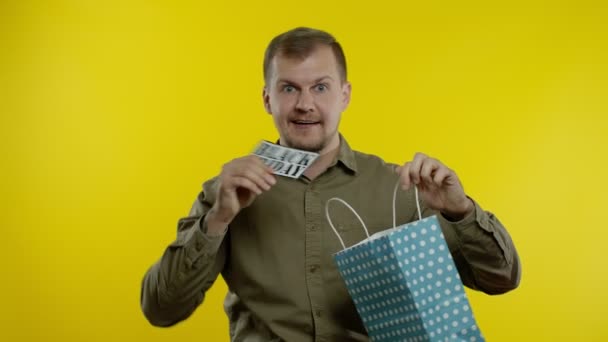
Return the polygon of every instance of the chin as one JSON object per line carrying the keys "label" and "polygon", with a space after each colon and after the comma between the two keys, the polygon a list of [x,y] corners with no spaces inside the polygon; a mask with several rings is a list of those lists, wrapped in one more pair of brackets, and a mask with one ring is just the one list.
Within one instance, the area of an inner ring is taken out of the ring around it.
{"label": "chin", "polygon": [[287,145],[289,147],[310,152],[320,153],[319,152],[325,147],[325,142],[323,141],[308,141],[298,140],[286,139]]}
{"label": "chin", "polygon": [[292,147],[294,148],[310,152],[319,153],[324,147],[324,145],[316,144],[318,145],[304,144],[299,144],[301,145],[296,145]]}

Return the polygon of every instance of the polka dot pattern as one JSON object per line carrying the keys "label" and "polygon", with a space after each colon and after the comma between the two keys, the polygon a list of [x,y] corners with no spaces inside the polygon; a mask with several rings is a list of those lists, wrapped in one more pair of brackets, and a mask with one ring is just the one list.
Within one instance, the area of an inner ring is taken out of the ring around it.
{"label": "polka dot pattern", "polygon": [[473,315],[461,281],[435,215],[421,220],[410,223],[372,237],[365,242],[344,250],[334,255],[339,270],[371,339],[376,342],[383,341],[484,341]]}

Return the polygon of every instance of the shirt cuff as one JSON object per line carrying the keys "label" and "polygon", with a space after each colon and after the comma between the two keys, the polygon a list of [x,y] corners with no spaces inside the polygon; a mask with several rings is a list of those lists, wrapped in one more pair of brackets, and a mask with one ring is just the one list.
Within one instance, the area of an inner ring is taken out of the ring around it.
{"label": "shirt cuff", "polygon": [[182,247],[185,251],[185,260],[188,267],[190,269],[201,256],[213,256],[217,253],[224,239],[227,229],[220,235],[211,236],[203,232],[205,215],[197,218],[193,217],[187,218],[181,221],[191,221],[191,227],[179,231],[177,240],[171,245],[174,247]]}
{"label": "shirt cuff", "polygon": [[493,233],[495,232],[491,225],[487,214],[480,206],[476,201],[469,197],[469,199],[473,202],[474,206],[474,210],[462,219],[458,221],[451,221],[446,217],[442,213],[441,215],[443,219],[453,226],[458,227],[457,232],[463,232],[469,229],[479,227],[488,232]]}
{"label": "shirt cuff", "polygon": [[[503,237],[499,228],[492,224],[492,218],[489,213],[483,210],[478,203],[471,199],[473,201],[475,208],[472,213],[468,214],[466,217],[459,221],[450,221],[441,214],[443,219],[452,226],[457,236],[462,243],[466,244],[470,242],[480,243],[480,238],[489,234],[498,245],[506,261],[510,264],[511,262],[511,255],[510,250],[507,246],[506,239]],[[478,234],[482,231],[487,234]]]}
{"label": "shirt cuff", "polygon": [[469,225],[475,221],[476,221],[477,217],[479,217],[479,212],[481,209],[477,203],[471,198],[467,197],[473,203],[474,207],[474,209],[463,218],[461,220],[455,221],[452,220],[448,217],[441,213],[440,214],[444,220],[451,224],[461,226],[465,226]]}

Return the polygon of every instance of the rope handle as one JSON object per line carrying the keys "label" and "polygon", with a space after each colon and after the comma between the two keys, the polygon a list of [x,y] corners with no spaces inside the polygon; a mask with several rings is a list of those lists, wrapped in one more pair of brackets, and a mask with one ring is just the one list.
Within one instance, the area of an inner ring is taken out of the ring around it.
{"label": "rope handle", "polygon": [[[343,204],[353,212],[359,221],[362,225],[368,239],[370,237],[369,232],[364,222],[356,211],[345,201],[338,197],[334,197],[329,199],[326,203],[325,208],[325,214],[329,224],[334,232],[338,238],[343,248],[346,249],[345,244],[339,233],[333,224],[333,223],[329,214],[329,203],[333,201],[337,201]],[[399,181],[397,181],[393,193],[392,207],[393,219],[393,228],[396,228],[396,196],[399,185]],[[418,219],[422,219],[421,213],[418,191],[417,187],[414,187],[416,204],[417,208]]]}

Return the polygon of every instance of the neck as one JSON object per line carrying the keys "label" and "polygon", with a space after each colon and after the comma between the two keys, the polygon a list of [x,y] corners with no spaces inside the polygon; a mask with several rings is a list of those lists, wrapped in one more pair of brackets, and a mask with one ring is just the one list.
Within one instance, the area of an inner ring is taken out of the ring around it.
{"label": "neck", "polygon": [[339,144],[332,149],[321,152],[318,158],[314,162],[304,173],[305,176],[312,181],[316,178],[321,174],[326,171],[333,162],[339,151]]}
{"label": "neck", "polygon": [[333,152],[333,151],[337,150],[340,144],[340,138],[338,134],[335,134],[332,138],[330,142],[318,152],[321,156],[322,155]]}

